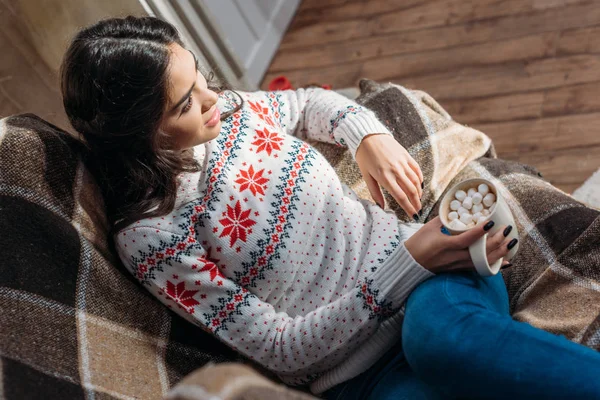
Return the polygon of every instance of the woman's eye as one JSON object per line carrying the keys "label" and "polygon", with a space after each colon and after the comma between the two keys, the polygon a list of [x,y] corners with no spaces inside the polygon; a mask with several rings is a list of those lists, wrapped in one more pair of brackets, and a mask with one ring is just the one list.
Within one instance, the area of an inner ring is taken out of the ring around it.
{"label": "woman's eye", "polygon": [[192,95],[190,94],[188,101],[184,107],[182,111],[182,113],[188,112],[191,107],[192,103]]}

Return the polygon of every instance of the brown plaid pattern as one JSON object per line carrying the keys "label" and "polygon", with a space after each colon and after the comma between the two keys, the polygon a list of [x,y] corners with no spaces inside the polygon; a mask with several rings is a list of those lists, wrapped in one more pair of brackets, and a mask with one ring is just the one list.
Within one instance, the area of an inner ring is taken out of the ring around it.
{"label": "brown plaid pattern", "polygon": [[0,398],[13,399],[130,398],[161,399],[173,384],[189,373],[208,362],[235,361],[240,359],[233,351],[213,337],[174,314],[143,290],[118,261],[108,240],[108,226],[99,189],[80,159],[77,142],[60,129],[31,114],[0,119],[0,312]]}
{"label": "brown plaid pattern", "polygon": [[[438,202],[448,188],[466,179],[481,177],[491,180],[500,187],[515,217],[519,232],[520,249],[513,261],[514,266],[503,272],[508,289],[513,317],[600,351],[600,211],[575,200],[543,179],[536,169],[527,165],[498,159],[490,138],[478,131],[456,123],[436,101],[424,92],[408,90],[400,86],[364,80],[360,84],[362,92],[357,101],[375,112],[419,164],[424,175],[426,187],[422,198],[424,223],[437,215]],[[313,143],[333,164],[342,180],[363,197],[370,199],[370,194],[351,155],[338,147],[320,143]],[[386,194],[386,203],[404,221],[410,220],[390,195]]]}

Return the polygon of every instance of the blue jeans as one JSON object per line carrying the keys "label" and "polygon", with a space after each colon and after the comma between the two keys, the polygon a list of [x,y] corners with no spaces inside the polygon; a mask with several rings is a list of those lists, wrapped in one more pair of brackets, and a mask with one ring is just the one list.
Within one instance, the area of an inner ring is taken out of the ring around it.
{"label": "blue jeans", "polygon": [[408,299],[401,341],[374,365],[362,374],[325,392],[324,397],[328,399],[378,399],[450,399],[454,398],[527,399],[600,399],[600,353],[561,337],[513,320],[509,314],[507,291],[501,275],[483,278],[473,273],[449,273],[439,275],[424,282],[415,289]]}

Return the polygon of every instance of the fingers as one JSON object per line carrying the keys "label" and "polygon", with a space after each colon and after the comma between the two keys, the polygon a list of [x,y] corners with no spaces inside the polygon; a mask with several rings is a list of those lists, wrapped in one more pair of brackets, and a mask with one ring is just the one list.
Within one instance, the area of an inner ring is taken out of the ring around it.
{"label": "fingers", "polygon": [[510,250],[508,247],[509,244],[513,239],[509,237],[504,238],[503,236],[503,239],[499,246],[495,249],[488,253],[488,262],[491,264],[495,263],[498,260],[506,256]]}
{"label": "fingers", "polygon": [[469,247],[471,245],[486,234],[494,225],[494,221],[485,221],[472,228],[456,236],[452,237],[454,245],[456,249],[460,249]]}
{"label": "fingers", "polygon": [[[445,249],[436,256],[436,260],[438,264],[434,273],[445,272],[455,272],[476,271],[472,261],[468,247],[477,239],[489,232],[491,226],[486,230],[482,228],[490,222],[483,223],[470,230],[475,231],[472,235],[468,235],[468,231],[456,236],[447,236],[441,232],[442,223],[438,215],[427,223],[422,229],[434,229],[439,233],[439,237],[431,236],[431,240],[437,241]],[[488,261],[490,265],[496,263],[499,259],[504,258],[516,243],[516,239],[509,237],[512,227],[502,226],[497,232],[488,236],[486,242],[486,252]],[[501,268],[508,268],[513,265],[504,259]],[[457,238],[463,239],[458,242]]]}
{"label": "fingers", "polygon": [[375,179],[371,175],[366,175],[365,181],[367,185],[369,191],[372,197],[377,204],[382,208],[384,208],[384,204],[385,202],[383,194],[379,185]]}
{"label": "fingers", "polygon": [[[443,272],[472,272],[479,273],[475,267],[470,259],[469,260],[461,261],[457,262],[447,265]],[[505,269],[510,268],[513,264],[507,261],[503,261],[500,268]],[[496,260],[494,262],[490,262],[492,265]]]}
{"label": "fingers", "polygon": [[415,210],[415,213],[417,213],[421,210],[420,193],[420,187],[416,186],[415,183],[411,182],[406,175],[400,175],[402,176],[397,176],[397,180],[403,192],[407,195],[409,200],[411,204]]}
{"label": "fingers", "polygon": [[407,214],[411,217],[416,220],[418,219],[418,211],[421,209],[413,206],[411,202],[405,193],[400,187],[396,181],[392,179],[387,179],[384,186],[390,193]]}
{"label": "fingers", "polygon": [[419,184],[422,189],[423,187],[424,178],[421,170],[417,162],[411,157],[409,159],[409,165],[411,169],[415,172],[419,180]]}
{"label": "fingers", "polygon": [[502,226],[496,233],[492,235],[488,235],[486,242],[486,252],[488,255],[493,251],[499,248],[505,238],[503,234],[503,232],[506,227]]}
{"label": "fingers", "polygon": [[512,267],[513,265],[512,263],[507,261],[503,261],[501,268],[501,270],[502,270]]}
{"label": "fingers", "polygon": [[502,258],[507,255],[510,250],[512,249],[518,240],[508,237],[513,227],[509,225],[507,226],[503,226],[493,235],[488,237],[486,245],[486,250],[488,261],[491,263],[495,263],[498,259]]}
{"label": "fingers", "polygon": [[419,203],[422,196],[423,190],[421,186],[421,181],[416,174],[408,165],[404,170],[409,181],[414,185],[417,190],[419,199]]}

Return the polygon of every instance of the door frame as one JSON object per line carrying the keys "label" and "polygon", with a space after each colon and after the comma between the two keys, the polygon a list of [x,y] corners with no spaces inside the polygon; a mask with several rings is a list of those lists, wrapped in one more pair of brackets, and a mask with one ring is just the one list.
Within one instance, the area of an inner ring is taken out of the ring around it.
{"label": "door frame", "polygon": [[213,24],[206,23],[208,16],[199,3],[188,0],[139,0],[148,15],[160,18],[174,25],[178,30],[182,40],[187,47],[194,52],[199,62],[206,70],[205,72],[213,71],[218,78],[226,82],[232,87],[242,90],[254,90],[258,88],[246,79],[240,62],[236,58],[227,44],[219,37],[219,31],[215,30]]}

